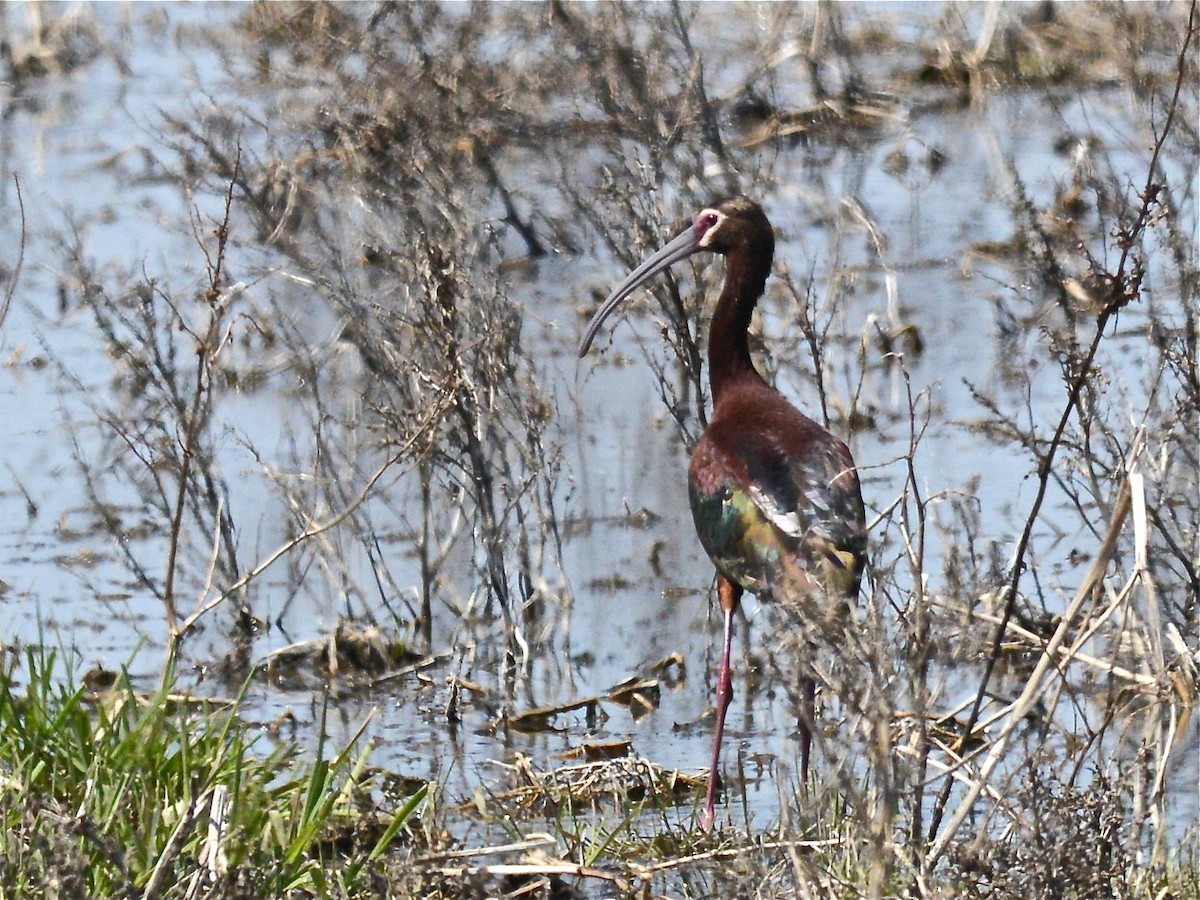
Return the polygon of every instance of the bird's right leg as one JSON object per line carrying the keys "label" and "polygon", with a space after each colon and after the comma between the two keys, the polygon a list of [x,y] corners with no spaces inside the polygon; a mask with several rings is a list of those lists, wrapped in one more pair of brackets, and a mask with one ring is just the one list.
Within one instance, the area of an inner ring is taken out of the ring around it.
{"label": "bird's right leg", "polygon": [[701,815],[700,824],[703,829],[711,828],[715,820],[715,800],[717,787],[719,783],[719,758],[727,709],[732,699],[731,656],[733,619],[744,590],[718,573],[717,580],[718,596],[723,615],[723,647],[716,692],[716,712],[717,716],[709,780],[706,793],[705,807]]}
{"label": "bird's right leg", "polygon": [[801,763],[801,784],[804,791],[808,788],[812,739],[815,717],[815,706],[816,682],[814,677],[802,675],[800,679],[801,699],[800,710],[798,719]]}

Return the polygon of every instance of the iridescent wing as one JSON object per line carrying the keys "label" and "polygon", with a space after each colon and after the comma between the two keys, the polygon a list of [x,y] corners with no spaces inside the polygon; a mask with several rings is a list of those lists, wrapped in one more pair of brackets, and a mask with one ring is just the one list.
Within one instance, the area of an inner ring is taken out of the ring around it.
{"label": "iridescent wing", "polygon": [[689,472],[691,504],[697,532],[708,554],[721,573],[750,592],[775,595],[779,600],[814,595],[856,597],[865,559],[865,518],[858,479],[847,447],[808,420],[787,431],[754,428],[744,421],[725,425],[718,418],[697,446]]}

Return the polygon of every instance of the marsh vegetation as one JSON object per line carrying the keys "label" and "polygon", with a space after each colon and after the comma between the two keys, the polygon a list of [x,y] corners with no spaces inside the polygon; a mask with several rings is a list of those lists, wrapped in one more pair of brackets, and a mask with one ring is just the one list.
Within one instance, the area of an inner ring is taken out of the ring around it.
{"label": "marsh vegetation", "polygon": [[[3,331],[8,432],[0,495],[6,530],[0,603],[6,661],[0,693],[0,896],[119,896],[1199,897],[1196,703],[1200,596],[1200,328],[1197,298],[1197,9],[1191,4],[567,4],[268,4],[193,8],[4,6]],[[742,193],[758,198],[780,230],[776,265],[755,326],[754,351],[782,391],[851,444],[861,469],[872,550],[852,641],[821,649],[822,707],[813,785],[798,785],[791,661],[804,627],[782,609],[750,606],[741,623],[721,827],[695,830],[718,636],[711,575],[686,513],[685,459],[706,421],[705,323],[722,271],[700,261],[654,283],[582,365],[573,354],[581,325],[616,279],[714,197]]]}

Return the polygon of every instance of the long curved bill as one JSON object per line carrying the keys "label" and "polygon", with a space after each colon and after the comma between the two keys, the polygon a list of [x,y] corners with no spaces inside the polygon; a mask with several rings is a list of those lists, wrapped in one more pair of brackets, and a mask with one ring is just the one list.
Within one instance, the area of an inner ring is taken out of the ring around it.
{"label": "long curved bill", "polygon": [[644,261],[625,278],[622,282],[605,300],[588,324],[579,345],[578,354],[581,358],[586,355],[600,327],[617,306],[645,281],[673,264],[694,254],[700,250],[694,225],[690,227]]}

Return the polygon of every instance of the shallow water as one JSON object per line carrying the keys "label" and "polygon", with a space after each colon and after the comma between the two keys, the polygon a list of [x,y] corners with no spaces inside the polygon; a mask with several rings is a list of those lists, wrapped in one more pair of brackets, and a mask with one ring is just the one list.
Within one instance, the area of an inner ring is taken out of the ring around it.
{"label": "shallow water", "polygon": [[[132,580],[117,548],[98,524],[74,455],[96,461],[109,445],[98,440],[97,413],[128,402],[103,344],[64,270],[56,236],[78,221],[88,256],[100,267],[144,268],[178,285],[202,282],[202,265],[186,226],[189,203],[174,186],[129,181],[141,154],[156,151],[154,128],[162,112],[187,116],[222,99],[216,56],[194,29],[229,22],[238,10],[215,6],[100,6],[90,9],[111,41],[120,41],[130,73],[124,75],[106,54],[77,71],[0,89],[0,169],[19,175],[26,227],[24,268],[3,334],[0,403],[7,412],[0,475],[0,628],[5,644],[58,646],[71,668],[128,666],[135,679],[151,684],[161,668],[165,624],[162,607]],[[1012,236],[1010,161],[1035,203],[1049,205],[1072,171],[1069,135],[1094,135],[1137,177],[1144,148],[1129,138],[1142,114],[1117,89],[1098,88],[988,94],[970,109],[897,117],[873,137],[848,148],[780,151],[778,185],[761,198],[778,230],[778,261],[800,281],[812,270],[818,297],[831,290],[835,273],[850,285],[832,329],[833,394],[846,397],[858,376],[856,346],[871,321],[915,327],[924,349],[905,361],[914,394],[928,393],[931,423],[917,458],[923,492],[965,491],[975,499],[985,541],[997,542],[1005,559],[1034,496],[1028,461],[967,426],[983,416],[967,384],[1025,404],[1032,419],[1050,424],[1060,412],[1064,391],[1056,364],[1039,347],[1040,326],[1056,318],[1018,266],[986,259],[970,248]],[[476,665],[450,664],[334,704],[333,739],[348,738],[373,711],[374,764],[443,782],[450,797],[465,797],[499,776],[492,762],[527,753],[542,767],[581,742],[630,738],[635,751],[670,769],[706,767],[719,620],[710,604],[711,569],[693,536],[686,498],[686,451],[655,390],[640,347],[663,358],[655,323],[631,312],[608,329],[587,359],[575,361],[581,309],[620,278],[621,267],[599,251],[553,255],[515,274],[509,288],[529,309],[523,335],[547,379],[542,387],[557,407],[550,437],[561,444],[563,471],[555,493],[568,526],[561,564],[567,583],[549,586],[573,601],[532,657],[517,707],[550,705],[597,693],[675,652],[685,660],[686,678],[662,691],[660,707],[640,719],[610,703],[594,729],[580,712],[560,716],[549,734],[491,733],[483,705],[468,706],[459,729],[446,726],[444,677],[451,672],[493,686],[501,647],[482,645]],[[229,481],[245,559],[261,557],[288,533],[278,500],[248,445],[272,464],[286,466],[291,440],[308,422],[284,377],[263,390],[222,395],[221,467]],[[880,426],[853,436],[870,516],[888,506],[903,488],[907,411],[902,373],[872,349],[859,400]],[[759,824],[775,818],[780,781],[795,761],[794,720],[783,702],[738,680],[725,754],[772,772],[746,785],[750,815]],[[261,618],[278,623],[253,644],[256,661],[289,642],[326,636],[351,603],[332,590],[289,596],[282,574]],[[1096,544],[1053,490],[1041,525],[1038,563],[1044,588],[1069,593],[1087,565],[1071,556]],[[1144,309],[1123,312],[1117,336],[1105,347],[1105,371],[1136,411],[1144,380]],[[266,722],[291,709],[303,735],[319,716],[319,697],[259,682],[251,689],[247,714]],[[776,361],[805,354],[793,331],[791,302],[775,286],[762,303],[761,332]],[[863,231],[834,234],[829,221],[848,197],[863,205],[888,242],[880,254]],[[466,604],[477,586],[469,551],[453,552],[442,584],[450,603]],[[0,185],[5,266],[13,268],[20,239],[17,195],[11,178]],[[760,609],[751,601],[738,636],[740,660],[771,644]],[[383,541],[400,582],[419,584],[417,565],[401,527]],[[804,410],[818,400],[802,366],[778,365],[778,386]],[[215,622],[188,648],[203,681],[207,662],[226,653],[229,638]],[[142,500],[113,483],[97,486],[98,498],[138,520]],[[336,354],[336,323],[315,309],[307,327]],[[347,359],[335,404],[354,407],[355,363]],[[1194,722],[1175,778],[1186,785],[1196,767]],[[448,614],[435,623],[433,647],[447,647],[460,632]],[[1177,814],[1184,824],[1196,820],[1195,792],[1184,790]],[[129,536],[141,554],[163,541],[161,533]],[[898,174],[887,158],[900,147],[911,156],[909,169]],[[413,488],[399,479],[391,487],[401,507]],[[21,32],[21,8],[9,9],[6,27]],[[936,171],[926,162],[931,147],[947,158]],[[267,358],[264,369],[283,372],[287,360]],[[974,694],[965,682],[948,707]],[[346,557],[364,566],[361,549],[350,545]],[[1180,298],[1155,294],[1154,302],[1168,308]],[[707,267],[706,285],[716,284],[720,267]]]}

